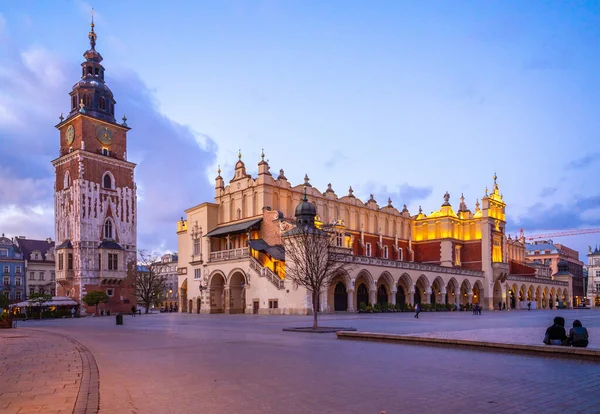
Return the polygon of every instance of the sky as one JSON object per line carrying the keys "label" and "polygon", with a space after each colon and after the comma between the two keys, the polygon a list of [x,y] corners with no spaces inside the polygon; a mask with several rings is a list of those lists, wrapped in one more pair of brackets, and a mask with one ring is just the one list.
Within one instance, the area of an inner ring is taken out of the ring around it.
{"label": "sky", "polygon": [[[356,196],[366,201],[372,193],[382,207],[390,196],[396,208],[406,204],[413,215],[421,204],[425,214],[438,209],[447,190],[456,209],[462,192],[470,209],[492,183],[495,172],[507,206],[507,225],[509,233],[543,234],[568,229],[600,227],[600,150],[596,144],[600,131],[600,4],[595,1],[419,1],[191,1],[149,2],[141,0],[89,2],[66,0],[47,2],[0,0],[0,233],[45,238],[54,236],[52,159],[58,157],[59,135],[55,128],[60,112],[69,112],[69,90],[79,78],[83,52],[89,48],[88,34],[92,6],[95,10],[97,49],[103,56],[107,82],[117,99],[114,115],[128,117],[128,159],[135,162],[139,199],[138,247],[156,251],[176,251],[176,222],[186,208],[214,199],[214,179],[219,164],[225,178],[231,177],[239,149],[250,173],[256,174],[262,148],[274,173],[282,169],[292,184],[299,184],[307,173],[312,185],[324,191],[329,182],[340,197],[352,186]],[[553,239],[580,251],[583,261],[589,245],[600,244],[599,233]]]}

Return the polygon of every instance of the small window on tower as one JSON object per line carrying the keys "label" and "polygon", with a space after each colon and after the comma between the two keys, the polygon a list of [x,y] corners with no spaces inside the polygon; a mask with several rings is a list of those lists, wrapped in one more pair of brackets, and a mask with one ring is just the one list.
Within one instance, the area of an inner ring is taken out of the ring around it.
{"label": "small window on tower", "polygon": [[106,106],[105,103],[105,99],[102,97],[101,96],[99,103],[99,105],[100,109],[104,110]]}
{"label": "small window on tower", "polygon": [[69,171],[67,171],[65,172],[64,181],[64,189],[65,189],[69,188],[71,184]]}
{"label": "small window on tower", "polygon": [[88,74],[92,74],[92,67],[90,66],[87,67],[87,72]]}
{"label": "small window on tower", "polygon": [[111,239],[113,238],[113,230],[112,221],[109,219],[108,218],[105,222],[104,229],[104,238]]}
{"label": "small window on tower", "polygon": [[108,189],[113,189],[113,182],[112,177],[110,173],[106,172],[103,177],[103,188]]}
{"label": "small window on tower", "polygon": [[95,74],[96,76],[99,75],[99,68],[96,67],[95,70]]}
{"label": "small window on tower", "polygon": [[77,106],[77,98],[78,97],[74,96],[72,98],[72,109],[75,109]]}

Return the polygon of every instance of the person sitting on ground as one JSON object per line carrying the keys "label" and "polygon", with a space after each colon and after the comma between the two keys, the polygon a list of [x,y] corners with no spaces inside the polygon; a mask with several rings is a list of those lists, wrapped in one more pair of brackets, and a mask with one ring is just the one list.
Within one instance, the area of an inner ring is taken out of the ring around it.
{"label": "person sitting on ground", "polygon": [[558,316],[554,318],[554,324],[548,328],[547,328],[544,339],[544,343],[547,345],[567,345],[567,339],[566,332],[564,327],[565,321],[563,317]]}
{"label": "person sitting on ground", "polygon": [[570,330],[568,338],[568,345],[575,347],[587,347],[589,338],[587,328],[583,327],[581,322],[578,320],[573,321],[573,326]]}

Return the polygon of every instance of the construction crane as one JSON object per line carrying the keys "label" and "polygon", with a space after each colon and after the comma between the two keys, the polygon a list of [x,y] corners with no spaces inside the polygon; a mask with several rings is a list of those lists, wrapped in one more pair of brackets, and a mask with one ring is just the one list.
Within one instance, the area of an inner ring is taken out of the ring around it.
{"label": "construction crane", "polygon": [[[566,230],[558,232],[553,233],[539,234],[526,237],[526,240],[549,239],[557,237],[561,237],[578,235],[587,234],[600,233],[600,228],[588,228],[586,229],[576,229]],[[523,232],[523,229],[520,230]]]}

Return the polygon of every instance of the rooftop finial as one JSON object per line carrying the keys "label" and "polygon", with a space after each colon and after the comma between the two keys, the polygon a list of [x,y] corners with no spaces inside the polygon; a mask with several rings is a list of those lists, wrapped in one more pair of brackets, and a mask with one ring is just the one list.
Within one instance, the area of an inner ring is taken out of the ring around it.
{"label": "rooftop finial", "polygon": [[264,160],[265,155],[264,152],[264,148],[262,148],[261,151],[261,158],[263,162]]}
{"label": "rooftop finial", "polygon": [[308,201],[307,198],[307,186],[305,185],[303,186],[304,192],[304,196],[303,201],[306,201],[304,202]]}
{"label": "rooftop finial", "polygon": [[242,156],[241,151],[241,147],[238,151],[238,158],[240,161]]}
{"label": "rooftop finial", "polygon": [[218,174],[220,177],[221,172],[220,165],[218,165]]}
{"label": "rooftop finial", "polygon": [[494,181],[494,184],[496,184],[497,176],[495,172],[493,177]]}
{"label": "rooftop finial", "polygon": [[64,117],[62,112],[61,111],[59,118],[61,123],[64,119]]}
{"label": "rooftop finial", "polygon": [[94,16],[95,12],[93,8],[92,9],[92,16],[91,25],[90,23],[91,30],[88,35],[88,37],[90,41],[91,49],[95,51],[95,48],[97,36],[94,31],[95,24],[94,23]]}
{"label": "rooftop finial", "polygon": [[122,119],[123,123],[122,121],[122,126],[128,127],[127,126],[127,118],[125,114],[124,114]]}

